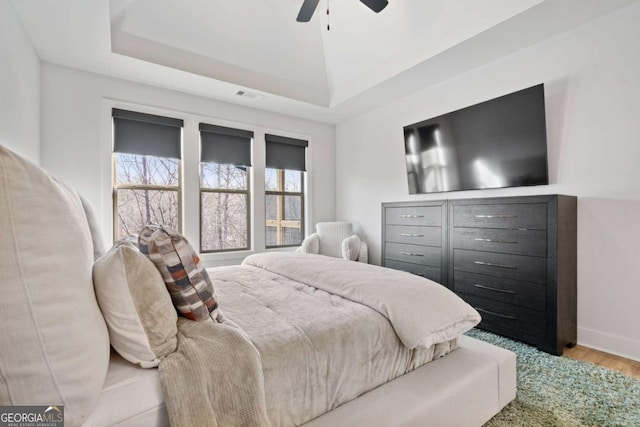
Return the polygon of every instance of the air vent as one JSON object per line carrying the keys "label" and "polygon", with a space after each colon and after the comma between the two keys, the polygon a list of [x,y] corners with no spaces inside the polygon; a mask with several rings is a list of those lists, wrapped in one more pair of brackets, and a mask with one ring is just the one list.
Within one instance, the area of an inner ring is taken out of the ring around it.
{"label": "air vent", "polygon": [[244,90],[238,90],[236,93],[237,96],[258,100],[262,100],[265,99],[265,95],[259,93],[246,91]]}

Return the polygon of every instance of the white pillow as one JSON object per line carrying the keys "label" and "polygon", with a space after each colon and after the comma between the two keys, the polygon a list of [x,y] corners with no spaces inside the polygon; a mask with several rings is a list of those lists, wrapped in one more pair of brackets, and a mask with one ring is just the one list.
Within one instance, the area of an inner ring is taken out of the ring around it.
{"label": "white pillow", "polygon": [[108,327],[111,344],[122,357],[144,368],[157,367],[162,358],[175,351],[177,343],[177,314],[160,273],[152,262],[138,250],[137,246],[129,241],[125,240],[115,243],[113,248],[95,262],[93,269],[93,279],[97,298]]}
{"label": "white pillow", "polygon": [[342,257],[345,259],[354,261],[358,259],[359,251],[360,251],[361,241],[357,235],[353,235],[343,240],[342,245]]}
{"label": "white pillow", "polygon": [[83,207],[78,194],[59,184],[40,168],[0,145],[0,311],[2,318],[0,325],[0,405],[64,405],[66,425],[79,425],[93,409],[103,387],[110,354],[108,332],[96,300],[92,282],[93,244]]}
{"label": "white pillow", "polygon": [[88,223],[93,243],[93,257],[94,261],[104,254],[105,247],[99,227],[94,214],[93,210],[86,199],[80,196],[84,211],[87,218]]}

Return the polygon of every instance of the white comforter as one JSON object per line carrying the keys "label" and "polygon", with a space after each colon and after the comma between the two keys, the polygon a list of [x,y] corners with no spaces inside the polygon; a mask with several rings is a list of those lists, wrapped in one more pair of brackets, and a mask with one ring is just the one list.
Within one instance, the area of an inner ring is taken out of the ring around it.
{"label": "white comforter", "polygon": [[[223,316],[236,324],[241,333],[232,335],[234,341],[244,336],[247,343],[230,348],[210,339],[206,351],[200,351],[198,333],[189,332],[185,349],[207,359],[203,364],[213,366],[208,375],[191,372],[181,373],[180,365],[196,356],[171,355],[163,379],[170,414],[186,414],[190,416],[172,417],[172,424],[189,425],[231,425],[236,424],[257,425],[265,412],[273,426],[300,425],[368,391],[451,351],[456,347],[456,337],[479,322],[480,317],[473,309],[449,291],[434,283],[405,273],[317,255],[277,253],[251,256],[240,266],[218,268],[209,270]],[[245,412],[237,421],[220,413],[241,406]],[[201,399],[201,394],[207,392],[217,396],[224,392],[224,398]],[[239,361],[234,371],[229,363],[234,357]],[[190,394],[184,394],[184,384],[190,384]],[[183,375],[188,381],[175,381],[176,376]],[[257,398],[249,395],[257,391],[265,393]],[[201,384],[192,384],[194,379],[204,378]],[[256,350],[260,357],[255,361],[252,348]],[[220,387],[237,381],[241,385]],[[242,347],[246,357],[236,354]],[[210,401],[214,408],[204,408]],[[217,328],[213,323],[206,328]]]}
{"label": "white comforter", "polygon": [[388,319],[403,344],[410,349],[425,348],[455,338],[479,323],[481,318],[477,311],[443,286],[429,280],[411,274],[367,264],[350,262],[345,260],[317,255],[284,253],[266,253],[249,256],[242,264],[258,267],[278,274],[298,282],[311,286],[365,305],[381,314]]}

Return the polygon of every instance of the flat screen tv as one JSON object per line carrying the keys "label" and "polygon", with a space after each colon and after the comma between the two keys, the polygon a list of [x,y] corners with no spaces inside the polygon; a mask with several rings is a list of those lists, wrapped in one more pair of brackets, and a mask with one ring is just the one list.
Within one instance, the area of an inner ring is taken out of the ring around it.
{"label": "flat screen tv", "polygon": [[545,120],[544,87],[540,84],[536,86],[513,93],[404,127],[406,162],[410,194],[538,185],[548,184],[546,127]]}

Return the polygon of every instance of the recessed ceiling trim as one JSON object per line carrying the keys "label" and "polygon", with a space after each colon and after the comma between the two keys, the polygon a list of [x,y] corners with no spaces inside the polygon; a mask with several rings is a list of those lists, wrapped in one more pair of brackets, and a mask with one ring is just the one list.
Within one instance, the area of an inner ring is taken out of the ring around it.
{"label": "recessed ceiling trim", "polygon": [[111,36],[111,49],[113,53],[119,54],[203,76],[260,90],[264,92],[276,94],[291,99],[305,102],[322,107],[329,107],[329,95],[328,90],[322,90],[298,84],[294,82],[251,70],[246,69],[208,57],[142,38],[116,29],[112,29]]}

